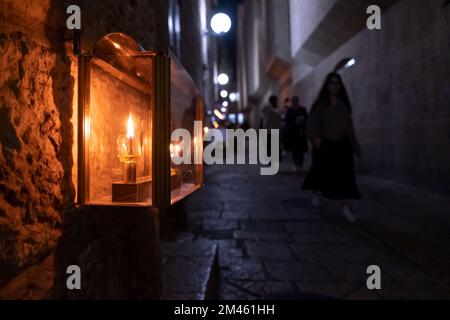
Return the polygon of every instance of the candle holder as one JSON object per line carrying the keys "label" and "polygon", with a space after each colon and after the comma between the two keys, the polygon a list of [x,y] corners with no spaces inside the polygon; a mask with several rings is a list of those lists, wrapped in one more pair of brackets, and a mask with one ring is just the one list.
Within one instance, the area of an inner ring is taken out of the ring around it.
{"label": "candle holder", "polygon": [[132,118],[130,113],[127,126],[127,135],[120,135],[117,140],[118,158],[123,164],[123,181],[114,182],[112,185],[112,202],[123,203],[127,203],[142,202],[151,192],[151,177],[137,178],[137,166],[140,155],[136,154],[136,150],[141,150],[142,146],[138,145],[137,141],[134,137],[134,127]]}
{"label": "candle holder", "polygon": [[112,188],[112,201],[118,203],[130,203],[143,202],[151,192],[152,187],[152,183],[151,179],[147,178],[140,178],[135,182],[123,182],[113,183]]}
{"label": "candle holder", "polygon": [[126,156],[126,160],[124,164],[124,182],[127,183],[136,183],[137,162],[137,158],[136,156],[128,155],[130,156]]}

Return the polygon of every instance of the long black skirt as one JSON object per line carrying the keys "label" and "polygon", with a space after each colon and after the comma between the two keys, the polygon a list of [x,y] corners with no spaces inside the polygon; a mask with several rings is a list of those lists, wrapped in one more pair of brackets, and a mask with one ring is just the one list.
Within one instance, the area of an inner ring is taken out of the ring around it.
{"label": "long black skirt", "polygon": [[355,173],[353,152],[351,143],[349,138],[344,138],[337,141],[330,141],[322,139],[321,148],[313,151],[312,165],[308,173],[304,182],[303,189],[317,192],[321,192],[324,197],[332,200],[353,199],[360,199],[361,195],[357,187]]}

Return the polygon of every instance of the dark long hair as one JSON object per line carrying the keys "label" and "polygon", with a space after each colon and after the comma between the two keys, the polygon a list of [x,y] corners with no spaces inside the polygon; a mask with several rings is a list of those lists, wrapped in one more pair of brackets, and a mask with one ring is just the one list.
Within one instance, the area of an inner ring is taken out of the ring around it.
{"label": "dark long hair", "polygon": [[352,106],[350,102],[346,88],[343,82],[342,78],[339,74],[335,72],[330,72],[327,76],[316,100],[313,106],[314,107],[319,105],[323,103],[329,103],[330,99],[329,88],[329,84],[332,78],[336,77],[339,80],[341,88],[338,97],[343,104],[347,107],[349,112],[352,113]]}

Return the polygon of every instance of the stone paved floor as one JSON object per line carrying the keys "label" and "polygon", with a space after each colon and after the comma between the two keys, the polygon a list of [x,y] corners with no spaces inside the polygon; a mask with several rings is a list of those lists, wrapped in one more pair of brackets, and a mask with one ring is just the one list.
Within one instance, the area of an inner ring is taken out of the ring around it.
{"label": "stone paved floor", "polygon": [[[308,194],[300,189],[304,174],[291,174],[289,164],[284,164],[277,176],[268,177],[260,176],[258,166],[215,166],[206,168],[206,187],[191,197],[186,203],[190,231],[196,239],[211,239],[217,242],[219,249],[219,262],[221,270],[219,298],[224,299],[277,299],[328,298],[357,299],[450,298],[450,200],[389,181],[361,175],[358,179],[364,199],[352,206],[359,219],[356,224],[348,224],[340,214],[338,205],[327,201],[320,210],[311,208]],[[379,265],[382,273],[382,291],[370,291],[366,288],[367,268],[371,264]]]}

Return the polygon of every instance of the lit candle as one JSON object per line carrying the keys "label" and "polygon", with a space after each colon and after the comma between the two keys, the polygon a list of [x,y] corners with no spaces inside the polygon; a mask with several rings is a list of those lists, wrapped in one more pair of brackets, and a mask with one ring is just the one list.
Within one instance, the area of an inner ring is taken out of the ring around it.
{"label": "lit candle", "polygon": [[136,158],[134,154],[134,140],[135,134],[133,121],[131,113],[130,113],[127,124],[127,136],[129,144],[129,153],[127,157],[126,158],[125,164],[124,177],[125,183],[135,183],[136,181]]}
{"label": "lit candle", "polygon": [[175,145],[172,143],[171,143],[169,148],[170,150],[170,155],[172,159],[175,155]]}
{"label": "lit candle", "polygon": [[181,155],[181,148],[178,142],[175,146],[175,150],[176,156],[180,157]]}
{"label": "lit candle", "polygon": [[172,142],[170,145],[170,154],[171,158],[177,157],[181,157],[181,151],[180,142]]}
{"label": "lit candle", "polygon": [[130,113],[127,124],[127,137],[129,140],[129,155],[132,156],[134,151],[133,148],[133,142],[135,134],[133,121],[131,113]]}

